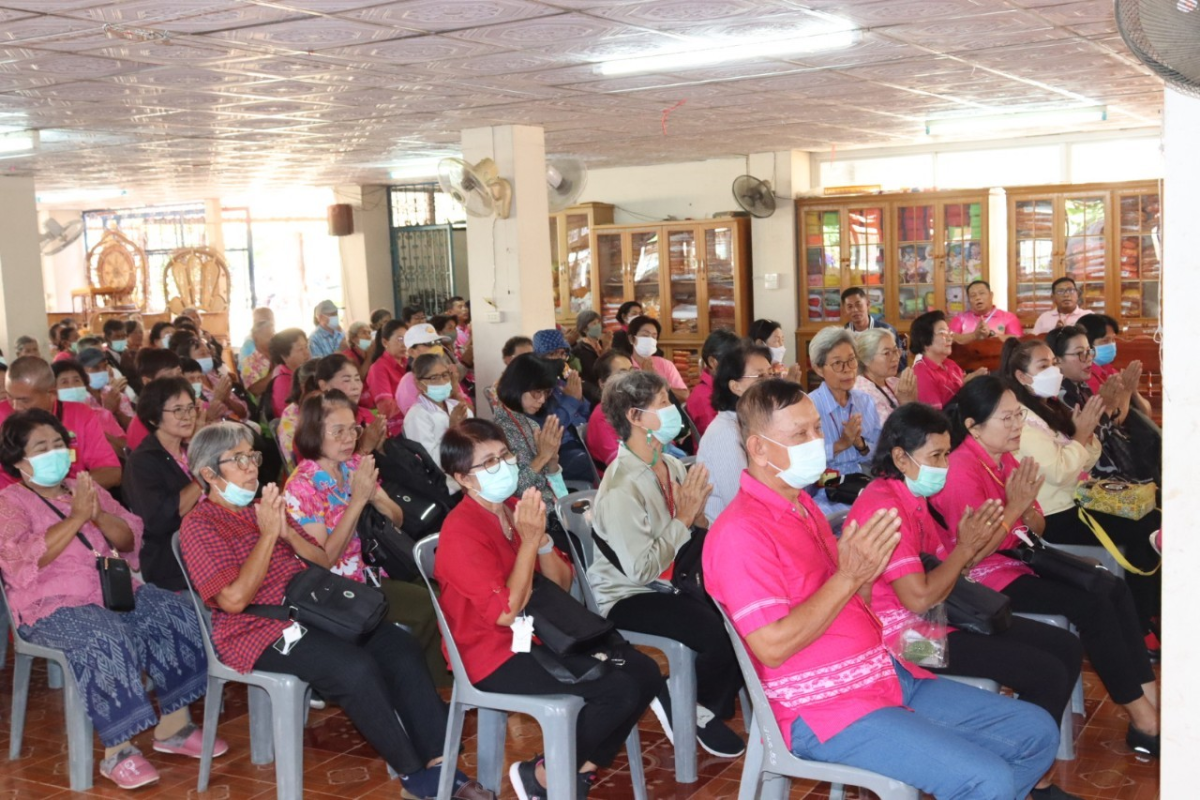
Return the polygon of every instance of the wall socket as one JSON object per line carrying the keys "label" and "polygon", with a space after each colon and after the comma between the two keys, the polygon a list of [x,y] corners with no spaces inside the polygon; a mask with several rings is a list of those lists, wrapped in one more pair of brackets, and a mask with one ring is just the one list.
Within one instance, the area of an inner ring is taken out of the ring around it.
{"label": "wall socket", "polygon": [[485,321],[489,323],[501,323],[503,320],[503,312],[498,310],[485,312]]}

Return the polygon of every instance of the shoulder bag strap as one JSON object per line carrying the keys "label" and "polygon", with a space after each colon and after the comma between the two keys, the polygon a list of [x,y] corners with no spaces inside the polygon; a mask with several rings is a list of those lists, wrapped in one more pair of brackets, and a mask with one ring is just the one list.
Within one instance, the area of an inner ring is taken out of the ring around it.
{"label": "shoulder bag strap", "polygon": [[1144,571],[1131,564],[1106,532],[1098,520],[1094,517],[1081,505],[1077,505],[1078,515],[1081,521],[1094,535],[1101,544],[1123,569],[1136,575],[1146,577],[1154,575],[1161,568],[1162,560],[1151,571]]}
{"label": "shoulder bag strap", "polygon": [[[57,515],[60,519],[65,521],[67,518],[58,507],[37,492],[31,489],[29,490]],[[82,531],[77,531],[75,535],[88,549],[98,556],[98,551],[91,545],[89,540],[83,535]],[[110,549],[114,549],[109,542]],[[106,543],[108,543],[106,537],[105,538]]]}

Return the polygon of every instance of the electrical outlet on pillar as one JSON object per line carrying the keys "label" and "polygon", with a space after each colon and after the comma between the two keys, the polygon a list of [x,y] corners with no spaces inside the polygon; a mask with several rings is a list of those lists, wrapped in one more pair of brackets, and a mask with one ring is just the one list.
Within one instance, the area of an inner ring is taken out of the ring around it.
{"label": "electrical outlet on pillar", "polygon": [[501,323],[503,320],[503,312],[496,310],[492,310],[485,313],[485,321],[489,323]]}

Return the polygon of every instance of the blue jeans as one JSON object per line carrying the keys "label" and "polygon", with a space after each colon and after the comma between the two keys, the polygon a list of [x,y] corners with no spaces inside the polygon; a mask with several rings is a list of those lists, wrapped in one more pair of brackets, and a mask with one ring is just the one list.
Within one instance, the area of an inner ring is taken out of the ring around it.
{"label": "blue jeans", "polygon": [[792,725],[792,753],[804,759],[860,767],[904,782],[940,799],[967,798],[974,800],[1023,800],[1054,762],[1059,738],[1058,725],[1045,710],[1031,704],[943,679],[917,680],[897,664],[905,705],[870,712],[822,744],[800,717]]}

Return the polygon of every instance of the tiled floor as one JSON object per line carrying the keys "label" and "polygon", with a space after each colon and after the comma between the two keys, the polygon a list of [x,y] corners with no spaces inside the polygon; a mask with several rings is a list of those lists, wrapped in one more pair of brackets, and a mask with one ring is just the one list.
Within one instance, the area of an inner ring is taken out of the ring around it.
{"label": "tiled floor", "polygon": [[[249,762],[249,741],[244,688],[227,687],[225,715],[219,732],[231,745],[230,753],[215,761],[209,791],[199,795],[195,790],[198,761],[152,753],[148,731],[136,740],[162,775],[160,783],[132,793],[121,791],[97,775],[95,789],[83,795],[68,791],[66,747],[60,692],[47,689],[44,665],[36,661],[21,758],[13,763],[0,758],[0,800],[84,797],[109,798],[196,798],[200,800],[242,800],[275,798],[273,765],[255,766]],[[1126,720],[1121,709],[1111,704],[1091,669],[1085,673],[1087,719],[1076,717],[1077,760],[1059,763],[1055,775],[1058,785],[1088,800],[1153,800],[1159,796],[1157,764],[1137,761],[1124,744]],[[338,710],[312,712],[305,735],[305,798],[399,798],[399,784],[388,780],[386,767]],[[680,786],[673,781],[671,748],[651,714],[640,724],[650,798],[710,800],[736,797],[742,765],[740,759],[719,759],[700,753],[700,782]],[[530,718],[514,717],[509,722],[508,756],[523,758],[541,749],[539,728]],[[597,800],[624,800],[632,797],[625,757],[603,773],[591,796]],[[12,662],[0,676],[0,754],[8,751]],[[795,782],[790,798],[827,798],[828,785]],[[461,765],[470,774],[474,771],[473,715],[468,715],[466,745]],[[502,798],[515,797],[506,782]]]}

